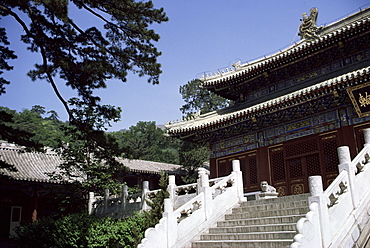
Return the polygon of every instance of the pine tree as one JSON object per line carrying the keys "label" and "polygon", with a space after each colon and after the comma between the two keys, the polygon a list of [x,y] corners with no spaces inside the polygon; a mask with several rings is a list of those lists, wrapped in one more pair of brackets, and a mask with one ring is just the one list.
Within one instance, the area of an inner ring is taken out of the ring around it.
{"label": "pine tree", "polygon": [[144,213],[150,223],[150,226],[153,226],[158,223],[161,218],[162,218],[162,214],[164,211],[164,199],[168,198],[169,196],[169,192],[167,191],[168,183],[168,174],[162,173],[159,182],[159,186],[160,190],[151,200],[147,200],[147,204],[151,207],[151,210],[145,213]]}

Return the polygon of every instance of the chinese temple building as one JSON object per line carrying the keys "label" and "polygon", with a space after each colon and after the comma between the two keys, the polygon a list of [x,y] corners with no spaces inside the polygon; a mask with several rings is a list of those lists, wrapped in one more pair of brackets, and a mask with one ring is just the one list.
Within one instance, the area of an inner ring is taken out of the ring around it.
{"label": "chinese temple building", "polygon": [[345,145],[350,147],[352,154],[357,154],[363,144],[362,129],[370,127],[370,85],[369,81],[370,71],[370,7],[362,10],[324,27],[316,27],[317,9],[312,7],[309,15],[304,14],[299,29],[300,41],[281,51],[253,62],[246,63],[238,62],[228,69],[202,77],[202,86],[208,90],[235,102],[234,106],[204,114],[194,114],[191,119],[168,124],[167,129],[170,136],[194,142],[208,142],[211,151],[210,166],[211,177],[218,177],[230,174],[232,160],[236,159],[240,160],[245,192],[260,191],[260,181],[267,181],[276,188],[280,196],[305,193],[309,192],[308,185],[308,176],[321,174],[325,189],[338,174],[337,147]]}

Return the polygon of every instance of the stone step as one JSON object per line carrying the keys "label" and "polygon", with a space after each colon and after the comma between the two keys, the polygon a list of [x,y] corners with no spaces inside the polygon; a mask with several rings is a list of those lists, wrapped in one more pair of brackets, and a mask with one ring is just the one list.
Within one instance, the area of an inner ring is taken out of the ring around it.
{"label": "stone step", "polygon": [[279,224],[259,225],[242,226],[222,227],[218,227],[210,228],[209,230],[209,234],[233,233],[240,233],[261,232],[268,232],[287,231],[291,231],[295,232],[296,230],[296,223],[288,223],[284,224]]}
{"label": "stone step", "polygon": [[296,223],[301,218],[309,211],[308,206],[308,194],[303,194],[277,198],[259,200],[247,202],[242,202],[239,207],[233,208],[231,213],[225,215],[223,220],[217,221],[216,226],[209,228],[207,232],[200,235],[200,240],[192,242],[192,248],[215,248],[219,247],[236,248],[258,248],[273,248],[288,247],[292,244],[296,231]]}
{"label": "stone step", "polygon": [[296,215],[282,216],[277,216],[258,218],[253,218],[235,219],[218,221],[217,224],[218,227],[227,227],[240,226],[261,225],[277,224],[290,223],[295,223],[301,218],[305,216],[305,214],[300,214]]}
{"label": "stone step", "polygon": [[215,241],[224,240],[270,240],[289,239],[292,241],[296,232],[294,231],[279,231],[275,232],[262,232],[240,233],[230,233],[208,234],[202,234],[200,238],[200,240],[211,240]]}
{"label": "stone step", "polygon": [[300,194],[298,195],[293,195],[275,198],[265,199],[256,200],[252,201],[245,201],[241,203],[241,206],[249,205],[247,206],[254,205],[275,204],[282,202],[290,202],[295,201],[308,200],[308,196],[309,198],[310,194]]}
{"label": "stone step", "polygon": [[192,243],[192,248],[262,248],[260,247],[267,248],[289,248],[291,243],[292,243],[292,240],[271,240],[267,241],[263,240],[240,240],[236,241],[197,241]]}
{"label": "stone step", "polygon": [[275,204],[271,204],[251,205],[242,205],[236,208],[232,209],[232,213],[245,212],[249,212],[262,211],[280,209],[297,208],[306,207],[308,210],[308,201],[306,200],[302,200],[300,201],[284,202],[280,202]]}
{"label": "stone step", "polygon": [[268,217],[275,216],[280,216],[297,215],[306,214],[308,211],[308,207],[302,207],[300,208],[280,209],[263,211],[249,212],[243,212],[227,214],[225,216],[225,220],[239,219],[252,218]]}

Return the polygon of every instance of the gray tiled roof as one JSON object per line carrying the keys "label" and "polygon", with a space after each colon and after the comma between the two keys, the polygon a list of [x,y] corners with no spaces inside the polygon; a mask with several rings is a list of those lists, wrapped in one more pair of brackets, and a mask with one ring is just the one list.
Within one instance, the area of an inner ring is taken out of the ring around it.
{"label": "gray tiled roof", "polygon": [[[23,149],[19,148],[0,147],[0,159],[8,164],[12,165],[18,170],[15,172],[0,168],[0,174],[17,180],[21,180],[39,182],[53,182],[47,174],[54,172],[58,172],[58,166],[62,161],[61,157],[55,153],[25,152]],[[180,165],[168,164],[163,163],[139,160],[131,160],[120,158],[117,159],[130,169],[130,171],[136,172],[157,174],[161,172],[174,172],[180,168]]]}
{"label": "gray tiled roof", "polygon": [[13,165],[18,171],[12,171],[5,169],[0,168],[0,175],[4,175],[17,180],[21,180],[39,182],[55,182],[46,174],[58,171],[57,167],[61,162],[61,158],[56,154],[45,153],[35,152],[26,152],[22,149],[16,148],[6,148],[0,147],[0,159],[8,164]]}
{"label": "gray tiled roof", "polygon": [[169,164],[157,162],[140,160],[131,160],[122,158],[118,158],[117,160],[122,163],[132,171],[134,172],[153,173],[157,174],[161,172],[174,172],[180,169],[182,165]]}

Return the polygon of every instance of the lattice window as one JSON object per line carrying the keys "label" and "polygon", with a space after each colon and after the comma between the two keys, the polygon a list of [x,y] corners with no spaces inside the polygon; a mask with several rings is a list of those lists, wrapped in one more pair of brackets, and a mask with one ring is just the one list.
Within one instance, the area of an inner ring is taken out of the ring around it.
{"label": "lattice window", "polygon": [[257,184],[258,182],[257,167],[257,163],[256,156],[249,158],[249,168],[250,180],[250,184]]}
{"label": "lattice window", "polygon": [[226,176],[227,174],[227,163],[225,162],[220,162],[218,166],[218,175],[219,177]]}
{"label": "lattice window", "polygon": [[308,176],[321,175],[321,171],[320,160],[319,154],[314,154],[306,157],[306,162],[307,172]]}
{"label": "lattice window", "polygon": [[244,187],[247,185],[248,175],[247,169],[246,162],[244,159],[240,159],[240,168],[242,172],[243,181]]}
{"label": "lattice window", "polygon": [[364,147],[365,140],[363,132],[363,129],[357,131],[358,143],[359,141],[358,145],[359,151],[363,149]]}
{"label": "lattice window", "polygon": [[332,140],[324,142],[322,145],[323,147],[323,162],[325,167],[325,171],[328,172],[338,172],[338,166],[339,162],[337,152],[337,148],[338,146],[337,141],[336,139],[332,139]]}
{"label": "lattice window", "polygon": [[302,163],[301,158],[295,158],[297,159],[292,159],[288,161],[287,160],[288,168],[289,168],[290,178],[293,178],[302,177],[303,175]]}
{"label": "lattice window", "polygon": [[283,151],[279,152],[277,152],[272,154],[271,157],[271,162],[273,173],[273,175],[274,181],[283,180],[287,177],[285,177],[285,173],[284,156]]}
{"label": "lattice window", "polygon": [[318,151],[318,147],[317,140],[315,139],[310,139],[312,140],[308,140],[297,143],[295,143],[291,145],[286,146],[286,156],[289,157],[307,153],[312,152]]}

